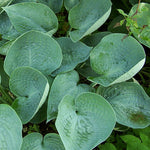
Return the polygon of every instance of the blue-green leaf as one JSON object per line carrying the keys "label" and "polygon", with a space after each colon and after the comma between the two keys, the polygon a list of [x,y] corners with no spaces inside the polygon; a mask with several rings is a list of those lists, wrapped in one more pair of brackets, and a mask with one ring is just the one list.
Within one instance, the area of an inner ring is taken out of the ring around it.
{"label": "blue-green leaf", "polygon": [[91,33],[96,30],[102,25],[103,25],[105,21],[106,21],[110,14],[111,10],[111,1],[109,0],[101,0],[103,1],[95,0],[80,0],[80,3],[79,3],[69,11],[69,22],[72,28],[76,30],[70,32],[70,36],[73,41],[75,42],[81,39],[85,36]]}
{"label": "blue-green leaf", "polygon": [[56,41],[48,35],[45,33],[44,33],[37,31],[29,31],[17,38],[10,48],[8,53],[7,54],[4,64],[4,68],[7,74],[10,75],[13,70],[18,67],[25,66],[29,66],[37,69],[46,75],[49,75],[61,65],[62,57],[62,52],[60,47]]}
{"label": "blue-green leaf", "polygon": [[37,150],[65,150],[65,149],[61,140],[58,134],[52,133],[46,134],[43,139],[43,136],[39,133],[32,133],[24,137],[23,142],[21,149],[22,150],[34,150],[32,149]]}
{"label": "blue-green leaf", "polygon": [[44,32],[48,32],[50,35],[56,32],[58,27],[58,21],[56,16],[52,10],[47,6],[43,4],[39,3],[29,2],[25,2],[27,3],[19,3],[6,7],[2,8],[5,10],[9,17],[13,25],[18,32],[22,33],[26,32],[30,30],[36,30]]}
{"label": "blue-green leaf", "polygon": [[117,83],[122,82],[128,80],[133,77],[136,73],[138,73],[143,66],[145,62],[145,53],[144,49],[134,38],[130,36],[126,37],[126,34],[116,33],[115,33],[107,35],[101,41],[91,52],[90,57],[90,61],[92,69],[100,76],[96,77],[89,77],[88,79],[96,83],[100,84],[104,86],[108,86]]}
{"label": "blue-green leaf", "polygon": [[70,95],[66,95],[60,103],[58,109],[58,115],[56,121],[56,127],[62,140],[66,150],[90,150],[97,146],[99,144],[106,140],[110,135],[115,125],[116,121],[115,114],[110,104],[102,97],[94,93],[87,92],[89,93],[82,93],[76,98],[74,98]]}
{"label": "blue-green leaf", "polygon": [[11,75],[9,83],[11,92],[17,97],[13,104],[12,105],[13,107],[16,111],[24,124],[30,121],[38,111],[45,101],[47,97],[49,90],[49,85],[47,80],[45,76],[40,72],[39,71],[29,67],[20,67],[16,69],[15,69]]}
{"label": "blue-green leaf", "polygon": [[97,92],[109,101],[112,106],[116,112],[117,122],[123,125],[134,128],[144,128],[150,125],[150,98],[139,84],[130,82],[124,82],[116,84],[115,84],[109,87],[103,88],[105,87],[99,87]]}
{"label": "blue-green leaf", "polygon": [[79,3],[80,0],[64,0],[64,5],[65,7],[68,11],[72,8]]}
{"label": "blue-green leaf", "polygon": [[22,124],[18,116],[14,110],[8,105],[4,104],[0,104],[0,149],[3,150],[20,150],[22,142]]}
{"label": "blue-green leaf", "polygon": [[86,46],[86,45],[81,42],[79,42],[73,43],[70,38],[65,37],[61,37],[61,38],[56,39],[60,46],[62,50],[63,58],[61,66],[54,72],[53,71],[53,75],[58,75],[56,74],[67,72],[73,70],[78,64],[83,62],[88,59],[89,55],[90,55],[91,47]]}
{"label": "blue-green leaf", "polygon": [[62,99],[65,95],[70,94],[75,97],[79,95],[81,93],[90,91],[94,91],[94,89],[88,85],[86,84],[77,84],[79,80],[79,76],[77,72],[73,70],[74,71],[72,71],[62,74],[57,75],[53,82],[49,95],[48,101],[47,116],[47,122],[57,117],[58,107],[59,104]]}

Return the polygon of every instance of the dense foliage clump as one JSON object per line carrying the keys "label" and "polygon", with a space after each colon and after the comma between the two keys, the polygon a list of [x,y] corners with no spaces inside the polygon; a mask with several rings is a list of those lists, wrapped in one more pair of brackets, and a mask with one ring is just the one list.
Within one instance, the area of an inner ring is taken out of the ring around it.
{"label": "dense foliage clump", "polygon": [[149,137],[150,130],[149,128],[150,122],[150,65],[150,55],[149,51],[150,45],[150,1],[130,0],[95,0],[4,0],[0,2],[0,150],[71,150],[125,150],[123,149],[132,150],[136,149],[143,150],[148,150],[150,146]]}

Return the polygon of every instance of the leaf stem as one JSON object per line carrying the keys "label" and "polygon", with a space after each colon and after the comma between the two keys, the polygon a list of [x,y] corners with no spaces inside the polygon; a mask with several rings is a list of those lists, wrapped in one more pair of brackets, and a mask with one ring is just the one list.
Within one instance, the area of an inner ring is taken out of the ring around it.
{"label": "leaf stem", "polygon": [[2,94],[2,98],[0,98],[0,102],[1,100],[3,102],[11,105],[13,102],[13,100],[11,98],[8,94],[7,92],[6,94],[6,92],[0,84],[0,93]]}

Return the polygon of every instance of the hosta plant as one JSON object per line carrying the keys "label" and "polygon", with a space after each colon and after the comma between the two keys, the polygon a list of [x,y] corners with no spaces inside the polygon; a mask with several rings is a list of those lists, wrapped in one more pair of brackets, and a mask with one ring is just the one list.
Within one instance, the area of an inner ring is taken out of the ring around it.
{"label": "hosta plant", "polygon": [[[144,128],[150,125],[150,98],[139,83],[133,77],[141,70],[145,63],[146,57],[145,48],[150,46],[150,3],[139,2],[131,7],[127,14],[119,8],[113,7],[115,1],[105,0],[24,0],[0,0],[0,150],[92,150],[107,139],[111,134],[117,124],[136,129]],[[57,127],[55,133],[50,131],[44,133],[39,130],[35,132],[25,135],[24,129],[32,124],[40,126],[43,123]],[[106,147],[113,145],[105,144]]]}

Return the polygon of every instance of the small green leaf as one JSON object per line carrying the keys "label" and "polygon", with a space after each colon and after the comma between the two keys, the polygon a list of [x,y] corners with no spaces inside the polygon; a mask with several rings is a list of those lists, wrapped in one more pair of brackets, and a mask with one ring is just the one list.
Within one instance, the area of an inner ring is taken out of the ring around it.
{"label": "small green leaf", "polygon": [[3,8],[9,16],[10,20],[15,28],[18,32],[22,33],[26,32],[30,30],[36,30],[44,32],[48,32],[50,35],[56,32],[58,27],[58,21],[56,16],[52,10],[47,6],[43,4],[39,3],[29,2],[25,2],[27,3],[19,3],[6,7]]}
{"label": "small green leaf", "polygon": [[0,149],[3,150],[20,150],[22,142],[22,124],[19,118],[14,110],[8,105],[4,104],[0,104]]}
{"label": "small green leaf", "polygon": [[130,82],[123,82],[121,83],[115,84],[109,87],[103,88],[105,87],[99,87],[97,92],[109,101],[112,106],[116,112],[117,122],[123,125],[134,128],[144,128],[150,125],[150,109],[149,111],[150,105],[150,98],[139,84]]}
{"label": "small green leaf", "polygon": [[119,13],[125,17],[129,17],[128,16],[122,9],[117,9]]}
{"label": "small green leaf", "polygon": [[87,35],[93,32],[98,29],[101,25],[103,25],[105,21],[106,21],[110,14],[111,10],[111,1],[109,0],[104,0],[100,1],[98,0],[94,0],[94,3],[93,0],[81,0],[79,4],[72,8],[69,12],[69,22],[72,28],[76,29],[75,30],[70,32],[70,36],[72,40],[72,41],[76,42],[78,41]]}
{"label": "small green leaf", "polygon": [[92,149],[107,139],[111,133],[115,125],[116,121],[115,114],[110,104],[102,97],[94,93],[84,93],[80,94],[77,98],[74,98],[70,95],[66,95],[60,103],[58,109],[58,115],[56,121],[56,127],[62,140],[66,150],[90,150]]}
{"label": "small green leaf", "polygon": [[10,89],[13,94],[17,97],[12,106],[16,111],[24,124],[30,121],[38,111],[45,101],[47,97],[49,90],[49,85],[47,80],[45,76],[40,72],[39,71],[29,67],[20,67],[16,69],[15,69],[11,75],[9,83]]}
{"label": "small green leaf", "polygon": [[65,150],[65,149],[61,140],[59,136],[60,135],[58,135],[54,133],[50,133],[45,135],[43,139],[43,136],[39,133],[32,133],[24,137],[23,142],[21,149],[22,150],[34,150],[32,149],[37,150]]}
{"label": "small green leaf", "polygon": [[[138,10],[138,12],[136,15],[135,13],[137,9],[138,5],[139,4],[134,5],[131,9],[129,13],[129,16],[133,16],[132,19],[133,20],[138,24],[134,26],[131,23],[130,29],[133,34],[137,39],[140,42],[146,46],[150,48],[150,16],[149,18],[150,10],[150,4],[146,3],[140,3]],[[135,14],[134,16],[132,15]]]}
{"label": "small green leaf", "polygon": [[17,38],[13,44],[10,48],[8,53],[7,54],[4,64],[4,68],[7,74],[10,75],[12,71],[16,68],[23,66],[29,66],[35,68],[43,73],[43,74],[48,75],[49,75],[61,65],[62,57],[62,52],[60,47],[56,41],[48,35],[44,33],[37,31],[29,31]]}
{"label": "small green leaf", "polygon": [[113,144],[111,143],[106,143],[103,145],[98,146],[100,147],[100,150],[117,150]]}
{"label": "small green leaf", "polygon": [[96,77],[92,77],[92,76],[88,78],[92,82],[100,84],[104,86],[108,86],[117,83],[122,82],[128,80],[133,77],[136,73],[138,73],[143,66],[145,62],[145,52],[143,48],[134,38],[130,36],[126,37],[125,38],[126,34],[116,33],[115,33],[107,35],[101,41],[91,52],[90,57],[90,61],[92,69],[100,76]]}
{"label": "small green leaf", "polygon": [[149,148],[142,143],[141,143],[140,139],[132,135],[123,135],[125,136],[121,136],[121,138],[127,145],[127,150],[149,150]]}

